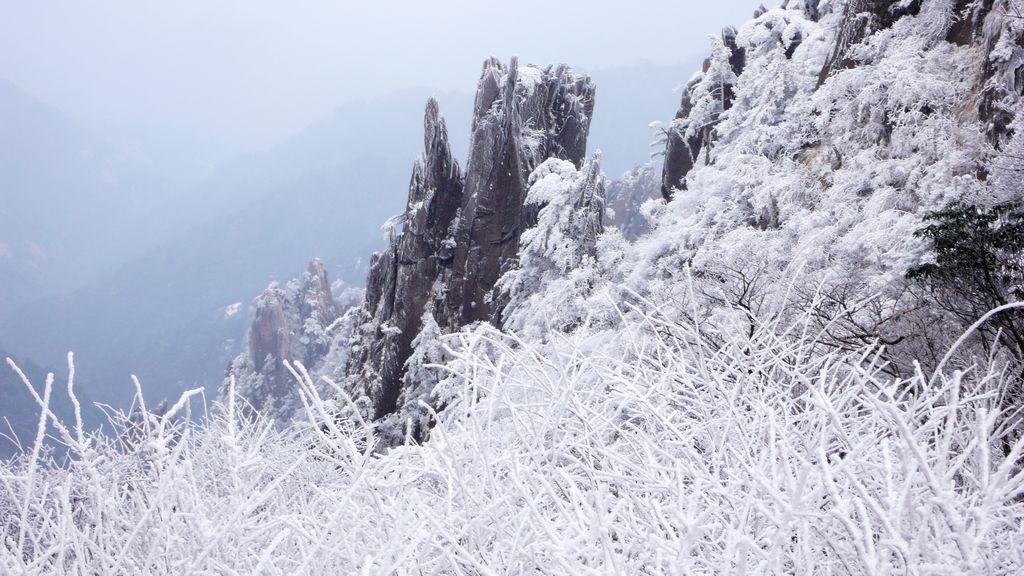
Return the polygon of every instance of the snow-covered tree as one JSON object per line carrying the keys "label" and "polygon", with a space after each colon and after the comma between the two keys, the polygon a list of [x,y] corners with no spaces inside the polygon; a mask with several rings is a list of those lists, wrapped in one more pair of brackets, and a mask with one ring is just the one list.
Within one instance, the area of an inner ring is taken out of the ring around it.
{"label": "snow-covered tree", "polygon": [[541,165],[530,175],[530,187],[526,201],[527,209],[538,210],[537,224],[522,233],[516,266],[503,275],[495,288],[507,299],[504,315],[504,325],[514,331],[539,329],[544,322],[552,327],[568,328],[582,321],[587,314],[585,300],[597,280],[596,243],[602,231],[605,208],[605,178],[600,169],[599,156],[595,155],[579,170],[570,162],[552,158]]}

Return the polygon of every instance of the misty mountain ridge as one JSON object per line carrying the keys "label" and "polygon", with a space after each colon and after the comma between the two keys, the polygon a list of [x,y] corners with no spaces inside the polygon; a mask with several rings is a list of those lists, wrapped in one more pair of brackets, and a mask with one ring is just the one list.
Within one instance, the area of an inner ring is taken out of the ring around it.
{"label": "misty mountain ridge", "polygon": [[173,187],[173,181],[150,178],[153,168],[148,158],[93,134],[57,110],[42,103],[5,80],[0,80],[0,117],[5,128],[0,135],[0,169],[3,175],[0,185],[0,274],[7,283],[0,299],[0,315],[41,296],[70,291],[96,279],[154,241],[142,222],[161,196]]}

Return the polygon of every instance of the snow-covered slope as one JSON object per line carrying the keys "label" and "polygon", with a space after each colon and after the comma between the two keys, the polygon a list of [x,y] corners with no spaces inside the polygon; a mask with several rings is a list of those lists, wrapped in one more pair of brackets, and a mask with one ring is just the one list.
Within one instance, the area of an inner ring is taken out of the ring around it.
{"label": "snow-covered slope", "polygon": [[[957,332],[931,328],[938,323],[957,326],[907,278],[908,270],[932,258],[927,241],[914,235],[928,214],[955,200],[982,207],[1010,199],[994,183],[1020,97],[1021,20],[992,2],[789,2],[781,8],[758,11],[754,19],[711,39],[711,55],[687,86],[679,112],[667,131],[662,187],[667,202],[658,207],[637,193],[632,204],[618,207],[652,230],[630,244],[616,228],[592,238],[570,223],[571,205],[554,199],[579,198],[578,180],[605,187],[595,165],[542,163],[531,176],[528,196],[545,199],[523,209],[524,224],[537,227],[505,238],[506,226],[495,232],[481,263],[494,244],[519,246],[515,260],[503,255],[505,275],[495,288],[472,267],[456,266],[452,276],[473,287],[471,315],[439,313],[438,322],[446,332],[475,320],[486,320],[530,338],[550,338],[550,332],[618,330],[620,304],[642,298],[674,306],[676,317],[692,317],[696,306],[713,331],[752,330],[755,317],[814,309],[822,344],[842,349],[883,343],[888,371],[905,374],[919,361],[932,366]],[[373,372],[350,371],[350,385],[374,399]],[[415,339],[421,306],[408,322],[382,338]],[[440,287],[444,302],[470,294],[446,281]],[[499,217],[515,222],[520,208],[515,205],[493,207]],[[392,373],[400,373],[407,351],[386,364]],[[411,199],[405,229],[421,220]],[[356,344],[367,351],[377,335]],[[448,224],[440,223],[438,233],[448,235]]]}
{"label": "snow-covered slope", "polygon": [[[955,200],[984,207],[1013,198],[1013,186],[996,186],[1021,92],[1022,25],[1008,4],[988,2],[853,2],[791,1],[776,9],[759,9],[751,21],[711,38],[711,55],[688,84],[676,119],[666,128],[661,204],[651,201],[652,166],[642,167],[607,185],[596,160],[584,167],[577,152],[570,163],[543,163],[545,150],[568,151],[546,134],[565,134],[557,123],[568,119],[571,137],[589,121],[589,95],[573,95],[577,79],[551,89],[551,70],[486,63],[480,82],[467,176],[452,159],[436,103],[427,108],[425,155],[415,170],[406,212],[394,224],[392,247],[376,260],[361,328],[357,332],[347,385],[356,396],[365,395],[378,419],[406,405],[418,406],[429,385],[408,381],[405,364],[419,343],[436,349],[432,338],[418,337],[422,325],[448,332],[482,319],[534,339],[561,330],[617,330],[620,303],[644,298],[673,306],[678,317],[691,317],[695,306],[715,330],[751,330],[754,317],[814,308],[822,343],[842,349],[882,343],[890,372],[907,373],[918,362],[933,365],[956,331],[931,329],[937,323],[956,324],[906,277],[909,269],[932,258],[927,241],[914,235],[928,214]],[[570,220],[584,190],[599,190],[602,206],[608,189],[613,210],[597,217],[599,235],[589,235]],[[566,106],[554,105],[553,128],[526,121],[538,106],[529,102],[539,85],[557,98],[568,88]],[[479,190],[503,199],[474,214]]]}
{"label": "snow-covered slope", "polygon": [[928,244],[913,233],[923,226],[923,216],[955,200],[982,206],[1013,199],[992,184],[1021,94],[1022,22],[1000,2],[796,2],[760,12],[755,19],[712,39],[712,55],[688,85],[681,108],[669,130],[662,190],[671,201],[657,211],[653,232],[626,248],[608,242],[610,266],[597,271],[594,308],[601,308],[605,289],[667,298],[681,290],[703,293],[701,301],[738,330],[749,324],[744,315],[756,308],[783,308],[780,297],[804,302],[823,297],[823,327],[834,344],[889,342],[895,369],[907,369],[915,358],[926,362],[931,342],[948,343],[949,332],[929,329],[939,312],[928,308],[904,276],[910,268],[931,258]]}
{"label": "snow-covered slope", "polygon": [[[1024,437],[1021,433],[1019,355],[967,333],[907,272],[939,254],[918,231],[932,212],[955,200],[978,208],[1022,199],[1011,161],[1023,145],[1013,122],[1020,105],[1024,24],[1012,3],[981,0],[792,0],[712,39],[712,56],[691,82],[666,137],[662,200],[625,207],[649,229],[632,241],[606,218],[607,181],[583,152],[593,86],[565,69],[485,65],[466,177],[453,160],[435,102],[427,105],[425,152],[414,171],[405,213],[390,222],[391,247],[376,259],[359,329],[350,343],[324,337],[326,290],[317,270],[284,291],[273,286],[260,301],[266,320],[250,337],[250,357],[267,357],[266,373],[279,372],[286,354],[315,369],[293,364],[293,425],[276,430],[265,417],[241,410],[238,383],[229,380],[208,422],[198,425],[175,417],[188,403],[126,421],[118,444],[53,423],[78,456],[67,468],[41,467],[35,453],[6,465],[0,508],[7,515],[0,569],[24,573],[72,572],[91,561],[107,572],[429,573],[632,574],[1019,574],[1024,568]],[[345,368],[329,358],[352,344],[352,356]]]}

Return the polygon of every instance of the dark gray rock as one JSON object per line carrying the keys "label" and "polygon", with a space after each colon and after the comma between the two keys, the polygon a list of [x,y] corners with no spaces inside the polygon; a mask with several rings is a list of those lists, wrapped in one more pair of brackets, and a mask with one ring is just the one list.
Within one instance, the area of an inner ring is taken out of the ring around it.
{"label": "dark gray rock", "polygon": [[462,205],[463,187],[460,169],[451,152],[445,123],[439,112],[437,103],[432,99],[427,103],[424,124],[424,152],[414,165],[406,208],[400,219],[401,231],[393,231],[388,251],[374,256],[368,280],[366,301],[361,316],[361,325],[351,352],[348,373],[362,384],[363,392],[373,400],[375,417],[379,418],[394,411],[401,389],[401,381],[405,363],[411,354],[413,341],[420,329],[420,322],[442,270],[451,266],[453,249],[452,224]]}
{"label": "dark gray rock", "polygon": [[535,214],[524,208],[528,178],[533,169],[549,158],[561,158],[582,165],[594,103],[595,86],[587,76],[574,74],[567,66],[548,67],[520,66],[514,58],[507,67],[492,58],[485,62],[478,85],[471,132],[470,155],[464,178],[451,155],[447,133],[434,101],[428,102],[425,120],[425,152],[414,168],[406,211],[393,222],[393,233],[388,250],[374,257],[367,284],[367,296],[346,369],[353,386],[372,400],[374,416],[379,419],[396,411],[403,386],[403,373],[425,313],[431,313],[442,331],[452,331],[475,321],[490,320],[500,314],[494,305],[493,286],[518,252],[520,235]]}
{"label": "dark gray rock", "polygon": [[986,17],[992,10],[995,4],[995,0],[955,0],[953,8],[954,12],[957,16],[949,30],[946,36],[946,40],[960,45],[968,45],[982,40],[984,35],[984,22]]}
{"label": "dark gray rock", "polygon": [[547,158],[560,158],[581,166],[585,156],[587,136],[594,105],[595,87],[588,76],[575,74],[565,65],[543,69],[531,66],[520,69],[514,57],[507,69],[495,59],[486,61],[478,89],[465,186],[465,203],[456,229],[454,258],[439,323],[449,330],[477,321],[490,320],[496,311],[491,305],[489,296],[506,263],[517,255],[519,237],[523,228],[530,225],[533,215],[523,210],[529,174]]}

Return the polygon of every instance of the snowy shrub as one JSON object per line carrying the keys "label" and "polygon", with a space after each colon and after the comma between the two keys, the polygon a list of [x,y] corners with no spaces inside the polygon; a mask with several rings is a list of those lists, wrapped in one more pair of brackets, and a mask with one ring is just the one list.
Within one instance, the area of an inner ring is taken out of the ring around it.
{"label": "snowy shrub", "polygon": [[[758,321],[750,331],[720,330],[713,335],[664,313],[662,303],[641,302],[621,309],[621,328],[550,335],[545,341],[523,340],[482,325],[448,337],[449,400],[427,442],[383,450],[342,389],[335,388],[338,400],[324,401],[301,364],[292,367],[307,418],[283,431],[258,418],[241,418],[233,386],[200,424],[178,416],[189,406],[187,396],[158,417],[140,404],[141,419],[115,418],[113,436],[88,433],[45,412],[32,450],[0,466],[0,573],[21,574],[394,574],[724,574],[1015,574],[1024,569],[1023,442],[1007,442],[1009,427],[995,400],[1008,377],[996,367],[960,365],[956,370],[895,380],[885,374],[876,348],[842,352],[820,345],[810,317]],[[71,458],[51,463],[40,447],[47,432],[70,446]],[[36,395],[44,407],[54,397],[50,379]]]}

